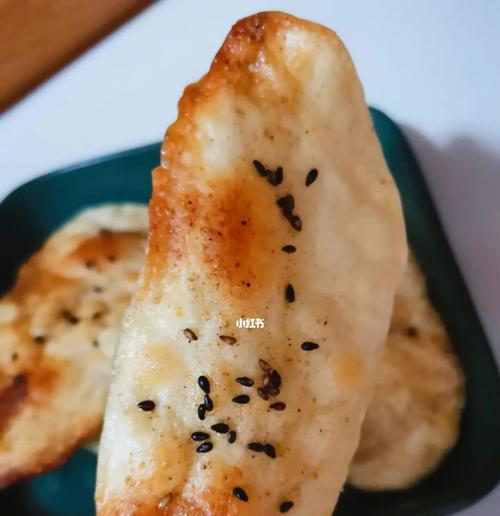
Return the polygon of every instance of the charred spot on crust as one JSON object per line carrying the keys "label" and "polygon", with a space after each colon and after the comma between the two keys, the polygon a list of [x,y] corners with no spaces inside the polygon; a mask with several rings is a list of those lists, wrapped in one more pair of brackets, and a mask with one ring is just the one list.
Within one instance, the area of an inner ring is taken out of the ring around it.
{"label": "charred spot on crust", "polygon": [[79,323],[80,322],[80,318],[78,317],[69,310],[65,309],[60,312],[60,314],[61,318],[71,325],[75,325]]}
{"label": "charred spot on crust", "polygon": [[[178,264],[189,251],[186,247],[186,234],[194,234],[200,248],[196,250],[209,277],[228,293],[238,299],[252,296],[247,285],[267,287],[276,281],[278,264],[270,258],[276,247],[276,237],[284,235],[279,215],[274,220],[269,221],[269,209],[275,201],[271,190],[265,182],[246,178],[246,173],[237,177],[206,180],[206,191],[193,186],[181,188],[184,183],[180,170],[155,169],[153,176],[154,192],[150,207],[150,235],[143,291],[158,288],[158,278],[162,276],[166,267]],[[165,152],[174,152],[170,141]],[[176,159],[174,155],[170,165],[174,168]]]}
{"label": "charred spot on crust", "polygon": [[418,328],[412,325],[411,325],[406,328],[406,335],[410,338],[418,338],[419,336],[419,332]]}
{"label": "charred spot on crust", "polygon": [[28,380],[25,374],[17,374],[12,380],[9,386],[0,392],[0,433],[8,424],[10,419],[14,417],[17,412],[22,406],[28,394]]}

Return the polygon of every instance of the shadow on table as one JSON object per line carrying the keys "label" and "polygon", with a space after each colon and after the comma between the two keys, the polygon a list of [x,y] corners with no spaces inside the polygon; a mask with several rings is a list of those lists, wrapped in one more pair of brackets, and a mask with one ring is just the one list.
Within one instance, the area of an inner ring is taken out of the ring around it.
{"label": "shadow on table", "polygon": [[468,285],[494,349],[497,361],[500,362],[500,319],[498,309],[500,305],[500,155],[476,142],[468,136],[459,136],[443,146],[438,146],[416,130],[404,125],[402,128],[420,163],[432,196],[462,272],[468,280]]}

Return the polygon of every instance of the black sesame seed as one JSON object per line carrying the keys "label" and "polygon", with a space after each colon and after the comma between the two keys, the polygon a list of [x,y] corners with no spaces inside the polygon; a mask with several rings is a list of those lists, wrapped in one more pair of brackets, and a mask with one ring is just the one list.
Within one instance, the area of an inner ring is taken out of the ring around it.
{"label": "black sesame seed", "polygon": [[249,403],[250,399],[248,395],[244,394],[240,395],[239,395],[232,398],[232,401],[239,404],[245,404]]}
{"label": "black sesame seed", "polygon": [[277,200],[277,204],[281,209],[283,215],[295,230],[300,231],[302,228],[302,224],[301,220],[299,216],[293,213],[293,211],[295,204],[293,196],[289,194],[285,195],[287,196],[282,197]]}
{"label": "black sesame seed", "polygon": [[208,394],[205,394],[204,401],[203,405],[204,404],[206,411],[212,411],[214,407],[213,402]]}
{"label": "black sesame seed", "polygon": [[200,420],[204,420],[205,418],[206,412],[206,408],[204,404],[200,404],[197,409],[198,416]]}
{"label": "black sesame seed", "polygon": [[301,343],[301,349],[305,351],[310,351],[319,348],[319,345],[313,342],[306,342],[308,341]]}
{"label": "black sesame seed", "polygon": [[150,400],[144,400],[142,401],[137,403],[138,408],[146,412],[154,410],[156,405],[154,401]]}
{"label": "black sesame seed", "polygon": [[253,160],[253,162],[252,162],[256,170],[262,177],[266,177],[268,173],[268,171],[261,162],[257,160]]}
{"label": "black sesame seed", "polygon": [[281,411],[285,410],[286,406],[287,405],[283,402],[275,402],[271,404],[270,403],[270,408],[274,410]]}
{"label": "black sesame seed", "polygon": [[265,447],[264,444],[257,442],[252,442],[247,445],[247,448],[255,452],[260,452],[264,451]]}
{"label": "black sesame seed", "polygon": [[238,499],[242,501],[247,502],[248,500],[248,496],[246,492],[240,487],[235,487],[233,490],[233,495]]}
{"label": "black sesame seed", "polygon": [[286,245],[281,248],[285,253],[286,253],[290,254],[296,252],[296,247],[293,245]]}
{"label": "black sesame seed", "polygon": [[274,446],[270,444],[265,444],[263,450],[265,454],[271,458],[276,458],[276,452]]}
{"label": "black sesame seed", "polygon": [[253,164],[256,170],[260,176],[265,177],[270,184],[274,186],[277,186],[281,184],[283,180],[283,167],[278,167],[274,172],[271,170],[266,168],[261,162],[257,160],[253,160]]}
{"label": "black sesame seed", "polygon": [[183,330],[183,332],[185,336],[189,341],[189,342],[197,340],[198,338],[194,331],[188,328],[187,328]]}
{"label": "black sesame seed", "polygon": [[258,362],[259,367],[265,372],[267,372],[271,371],[272,367],[266,361],[262,359],[259,359]]}
{"label": "black sesame seed", "polygon": [[310,186],[317,178],[318,176],[318,170],[316,169],[311,169],[308,173],[306,177],[305,184],[306,187]]}
{"label": "black sesame seed", "polygon": [[281,513],[285,513],[289,511],[294,505],[294,502],[290,501],[285,501],[281,503],[279,509]]}
{"label": "black sesame seed", "polygon": [[75,325],[79,323],[80,319],[71,312],[70,311],[65,309],[61,311],[61,316],[64,320],[70,324]]}
{"label": "black sesame seed", "polygon": [[293,287],[291,284],[287,284],[285,291],[285,297],[288,302],[291,303],[295,301],[295,292]]}
{"label": "black sesame seed", "polygon": [[283,179],[283,171],[282,167],[278,167],[275,172],[269,171],[268,172],[267,178],[269,183],[273,186],[278,186],[282,183]]}
{"label": "black sesame seed", "polygon": [[211,442],[207,441],[208,442],[204,442],[201,444],[196,448],[196,452],[201,453],[205,453],[209,452],[213,449],[213,445]]}
{"label": "black sesame seed", "polygon": [[228,433],[227,437],[228,443],[232,444],[233,443],[236,441],[236,437],[237,437],[236,431],[232,430]]}
{"label": "black sesame seed", "polygon": [[291,194],[287,194],[276,201],[278,206],[285,212],[286,211],[288,212],[292,212],[295,206],[295,202],[293,197]]}
{"label": "black sesame seed", "polygon": [[283,169],[282,167],[278,167],[275,172],[274,177],[274,185],[277,186],[282,183],[283,179]]}
{"label": "black sesame seed", "polygon": [[217,423],[213,425],[212,424],[211,429],[218,433],[224,434],[228,432],[229,430],[229,426],[225,423]]}
{"label": "black sesame seed", "polygon": [[235,337],[226,335],[220,335],[219,338],[221,341],[227,344],[232,345],[236,343],[237,341],[237,339]]}
{"label": "black sesame seed", "polygon": [[198,384],[201,389],[206,393],[209,394],[210,392],[210,383],[207,377],[202,375],[198,377]]}
{"label": "black sesame seed", "polygon": [[292,215],[288,220],[293,228],[298,231],[301,231],[302,227],[302,222],[299,216],[297,215]]}
{"label": "black sesame seed", "polygon": [[279,388],[281,385],[281,377],[277,370],[272,370],[269,377],[270,381],[270,384],[274,387],[275,387]]}
{"label": "black sesame seed", "polygon": [[269,384],[265,389],[268,395],[272,396],[276,396],[280,394],[280,390],[279,388]]}
{"label": "black sesame seed", "polygon": [[254,385],[254,382],[251,378],[247,377],[238,377],[237,379],[236,377],[236,382],[246,387],[250,387]]}
{"label": "black sesame seed", "polygon": [[33,338],[36,343],[39,344],[44,344],[46,341],[46,337],[43,335],[38,335]]}
{"label": "black sesame seed", "polygon": [[207,432],[200,431],[196,431],[191,434],[191,439],[194,441],[204,441],[208,439],[209,439],[209,434],[205,433]]}
{"label": "black sesame seed", "polygon": [[265,388],[259,387],[257,390],[258,395],[264,400],[267,401],[269,398],[269,396]]}

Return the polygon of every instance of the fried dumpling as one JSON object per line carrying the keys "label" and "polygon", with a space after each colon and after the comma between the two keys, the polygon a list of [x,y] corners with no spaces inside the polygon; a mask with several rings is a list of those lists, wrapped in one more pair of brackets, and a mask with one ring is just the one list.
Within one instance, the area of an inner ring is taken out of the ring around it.
{"label": "fried dumpling", "polygon": [[362,489],[375,490],[405,489],[413,485],[435,470],[458,439],[460,418],[464,402],[464,378],[458,360],[451,347],[443,322],[429,300],[424,278],[413,256],[396,295],[391,325],[374,391],[362,429],[360,444],[351,464],[349,482]]}
{"label": "fried dumpling", "polygon": [[98,514],[143,515],[149,514],[200,515],[271,514],[294,507],[294,514],[330,515],[345,480],[353,456],[389,323],[394,295],[406,262],[405,230],[398,192],[385,164],[353,64],[340,39],[327,28],[280,13],[261,13],[239,21],[232,29],[207,74],[183,92],[177,121],[166,131],[160,166],[153,173],[153,195],[150,205],[150,232],[145,270],[125,319],[116,358],[99,454],[96,500]]}
{"label": "fried dumpling", "polygon": [[84,211],[51,236],[40,250],[21,267],[17,281],[11,292],[0,299],[0,485],[5,485],[21,478],[49,470],[64,462],[80,443],[99,433],[109,382],[109,369],[119,332],[120,320],[134,290],[143,261],[148,223],[145,208],[134,205],[109,205]]}

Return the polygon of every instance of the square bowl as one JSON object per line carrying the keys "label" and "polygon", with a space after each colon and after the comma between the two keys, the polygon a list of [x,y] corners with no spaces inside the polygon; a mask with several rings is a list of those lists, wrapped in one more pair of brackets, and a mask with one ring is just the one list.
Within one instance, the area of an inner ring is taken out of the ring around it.
{"label": "square bowl", "polygon": [[[473,503],[492,489],[500,479],[500,380],[496,364],[467,289],[449,247],[417,161],[401,131],[396,124],[380,111],[371,108],[372,118],[384,155],[401,195],[409,243],[426,278],[431,300],[442,317],[466,377],[466,402],[461,421],[461,431],[458,443],[436,472],[411,489],[395,492],[370,493],[346,486],[335,510],[335,516],[440,516],[452,513]],[[148,202],[151,192],[150,172],[159,162],[160,143],[94,160],[43,176],[19,187],[0,204],[0,241],[8,244],[3,246],[0,265],[0,291],[5,292],[12,285],[19,267],[27,257],[37,250],[51,233],[78,212],[87,207],[110,202]],[[96,458],[90,451],[79,450],[65,465],[50,473],[17,484],[0,492],[0,507],[8,514],[23,516],[88,516],[94,514],[93,498]]]}

